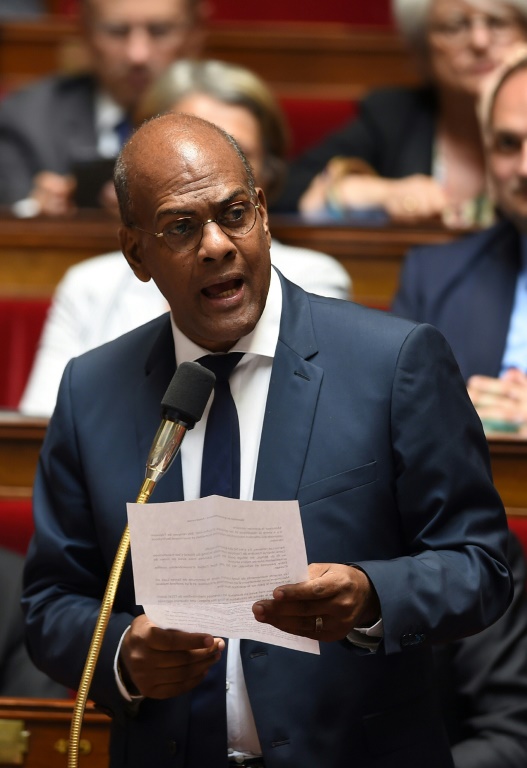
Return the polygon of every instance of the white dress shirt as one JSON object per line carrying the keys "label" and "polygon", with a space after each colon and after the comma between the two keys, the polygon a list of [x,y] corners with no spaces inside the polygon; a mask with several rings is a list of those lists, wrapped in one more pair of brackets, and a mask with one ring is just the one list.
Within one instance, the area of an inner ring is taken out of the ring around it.
{"label": "white dress shirt", "polygon": [[[252,500],[260,441],[273,360],[278,339],[282,301],[280,281],[276,272],[272,270],[270,288],[265,308],[255,329],[247,336],[239,340],[231,350],[245,353],[228,380],[237,409],[240,429],[240,499]],[[227,716],[229,753],[235,756],[241,754],[248,756],[261,755],[261,750],[245,684],[239,649],[239,640],[229,638],[227,662]],[[206,423],[212,395],[203,417],[186,436],[181,449],[183,484],[185,500],[200,498],[201,464]],[[210,352],[192,343],[172,322],[177,363],[195,360]]]}
{"label": "white dress shirt", "polygon": [[501,368],[501,375],[509,369],[516,368],[527,374],[527,236],[522,236],[521,243],[521,269],[517,278],[515,294]]}
{"label": "white dress shirt", "polygon": [[116,130],[116,126],[124,119],[126,115],[122,107],[117,104],[106,92],[97,92],[95,99],[95,131],[97,139],[97,150],[100,156],[106,158],[115,158],[121,149],[121,140]]}
{"label": "white dress shirt", "polygon": [[[137,327],[168,311],[168,304],[153,282],[143,283],[136,278],[121,252],[115,252],[82,261],[69,269],[56,288],[29,379],[19,405],[20,412],[35,416],[50,416],[53,410],[63,370],[70,359]],[[311,292],[338,298],[349,298],[350,279],[345,269],[332,257],[309,249],[292,247],[272,239],[271,261],[289,279]]]}

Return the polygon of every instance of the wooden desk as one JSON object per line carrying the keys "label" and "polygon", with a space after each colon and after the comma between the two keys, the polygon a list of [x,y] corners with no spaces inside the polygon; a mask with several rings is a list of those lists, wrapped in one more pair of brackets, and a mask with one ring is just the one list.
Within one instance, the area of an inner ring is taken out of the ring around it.
{"label": "wooden desk", "polygon": [[6,211],[0,219],[0,294],[6,296],[30,296],[47,297],[51,296],[57,283],[70,266],[87,258],[119,249],[118,232],[119,223],[115,218],[98,211],[87,211],[79,214],[73,218],[56,220],[41,218],[23,220],[8,216]]}
{"label": "wooden desk", "polygon": [[[44,436],[47,424],[46,420],[23,417],[14,412],[0,412],[0,498],[30,498],[40,446]],[[509,514],[527,516],[527,440],[519,440],[506,436],[489,438],[490,451],[495,484],[501,496]]]}
{"label": "wooden desk", "polygon": [[[118,224],[113,218],[96,211],[86,211],[74,218],[57,220],[41,219],[22,220],[6,217],[0,219],[0,296],[50,296],[56,284],[69,266],[89,257],[119,249],[117,234]],[[296,217],[272,216],[271,229],[274,236],[285,243],[311,248],[333,255],[344,265],[353,279],[355,301],[375,306],[388,306],[397,285],[401,262],[409,249],[417,244],[445,242],[459,235],[445,229],[380,227],[375,229],[335,225],[303,224]]]}
{"label": "wooden desk", "polygon": [[[28,768],[63,768],[67,761],[66,757],[73,706],[73,701],[54,699],[12,698],[0,697],[0,766],[22,765]],[[109,760],[109,736],[110,718],[103,714],[96,712],[92,704],[88,702],[83,722],[79,754],[79,768],[107,768]]]}
{"label": "wooden desk", "polygon": [[15,412],[0,411],[0,498],[30,498],[32,494],[32,486],[40,450],[47,426],[47,419],[29,419],[21,416]]}

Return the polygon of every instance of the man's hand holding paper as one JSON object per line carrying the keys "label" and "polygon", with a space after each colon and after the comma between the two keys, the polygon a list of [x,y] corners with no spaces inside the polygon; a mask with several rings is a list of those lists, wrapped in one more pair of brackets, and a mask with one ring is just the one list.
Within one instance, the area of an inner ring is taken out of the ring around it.
{"label": "man's hand holding paper", "polygon": [[163,504],[128,504],[132,559],[137,602],[143,605],[147,617],[160,627],[194,633],[204,632],[211,636],[252,639],[319,654],[319,642],[255,620],[252,608],[255,602],[271,597],[278,585],[304,582],[308,576],[307,557],[297,501],[273,502],[251,502],[212,496],[204,499]]}

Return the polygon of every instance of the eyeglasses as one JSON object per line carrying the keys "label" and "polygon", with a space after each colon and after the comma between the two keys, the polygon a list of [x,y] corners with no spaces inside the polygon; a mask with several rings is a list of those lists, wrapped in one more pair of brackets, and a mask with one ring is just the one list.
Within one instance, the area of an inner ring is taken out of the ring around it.
{"label": "eyeglasses", "polygon": [[485,29],[493,43],[500,44],[506,44],[513,41],[521,31],[521,25],[519,19],[513,16],[494,16],[483,14],[475,14],[470,16],[462,16],[442,21],[438,21],[431,24],[430,31],[432,41],[448,47],[460,48],[469,44],[471,35],[477,25]]}
{"label": "eyeglasses", "polygon": [[216,223],[225,235],[231,238],[239,238],[248,234],[254,227],[256,220],[256,210],[260,208],[260,204],[255,204],[251,201],[238,201],[225,206],[216,217],[202,221],[196,216],[187,216],[179,218],[167,224],[161,232],[150,232],[139,227],[134,224],[130,225],[132,227],[157,238],[163,238],[168,248],[175,253],[182,253],[190,251],[198,247],[202,239],[204,226],[211,223]]}

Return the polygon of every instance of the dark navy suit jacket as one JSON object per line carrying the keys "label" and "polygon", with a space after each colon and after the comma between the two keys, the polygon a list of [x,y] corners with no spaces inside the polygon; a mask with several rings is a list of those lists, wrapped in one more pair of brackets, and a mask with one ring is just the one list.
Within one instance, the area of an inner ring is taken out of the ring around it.
{"label": "dark navy suit jacket", "polygon": [[[271,378],[255,482],[254,499],[299,499],[309,562],[356,563],[368,573],[379,595],[385,635],[378,653],[362,653],[347,641],[322,644],[320,657],[247,640],[240,643],[246,683],[267,768],[407,768],[408,764],[445,768],[453,763],[431,688],[431,644],[475,632],[498,618],[510,599],[510,575],[505,565],[506,523],[503,508],[490,479],[486,441],[456,364],[438,331],[350,303],[314,296],[282,279],[284,295],[281,327]],[[74,687],[79,681],[102,593],[126,519],[125,502],[135,499],[144,473],[145,460],[160,418],[159,404],[174,370],[174,347],[167,315],[71,362],[66,369],[39,463],[34,496],[36,534],[28,557],[25,599],[29,648],[36,662],[56,678]],[[135,605],[131,567],[127,564],[91,689],[91,698],[113,712],[112,767],[183,767],[190,696],[163,701],[145,700],[131,718],[115,686],[112,665],[119,637],[140,608]],[[181,465],[178,459],[154,493],[157,502],[182,499]]]}
{"label": "dark navy suit jacket", "polygon": [[432,324],[442,332],[451,346],[465,380],[474,374],[498,377],[504,352],[521,260],[521,244],[518,230],[509,222],[504,220],[489,229],[447,244],[417,248],[410,252],[403,266],[398,292],[393,303],[393,312],[403,317]]}

